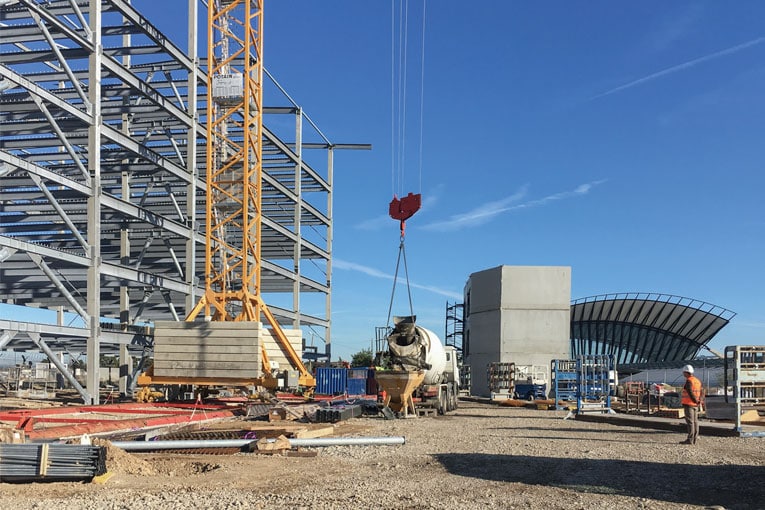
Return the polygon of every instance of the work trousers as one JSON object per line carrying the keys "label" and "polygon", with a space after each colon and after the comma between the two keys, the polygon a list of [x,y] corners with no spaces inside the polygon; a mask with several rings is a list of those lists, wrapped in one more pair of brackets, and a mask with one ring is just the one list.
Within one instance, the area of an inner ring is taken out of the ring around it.
{"label": "work trousers", "polygon": [[697,406],[684,405],[684,416],[687,427],[688,434],[687,441],[695,445],[699,433],[698,410]]}

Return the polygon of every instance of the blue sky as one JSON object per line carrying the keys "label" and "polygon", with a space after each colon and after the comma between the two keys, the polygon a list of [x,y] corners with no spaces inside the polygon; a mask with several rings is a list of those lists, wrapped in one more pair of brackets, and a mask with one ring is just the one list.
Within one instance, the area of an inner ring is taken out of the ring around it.
{"label": "blue sky", "polygon": [[[392,142],[391,2],[291,0],[266,2],[264,64],[334,143],[371,143],[374,150],[338,152],[335,163],[332,353],[346,358],[369,345],[376,327],[386,323],[399,244],[398,224],[385,216],[393,192],[422,192],[424,208],[407,222],[406,252],[415,313],[421,324],[443,336],[446,301],[461,301],[464,284],[471,273],[500,265],[563,265],[572,267],[572,298],[619,292],[660,292],[706,301],[738,313],[710,346],[765,344],[765,270],[765,181],[763,143],[765,130],[765,3],[753,1],[542,2],[488,1],[431,0],[426,6],[424,74],[421,60],[422,1],[409,1],[410,37],[407,58],[405,135]],[[186,43],[168,4],[186,5],[185,0],[159,2],[133,1],[160,28],[182,44]],[[407,314],[409,308],[404,286],[397,285],[393,314]]]}
{"label": "blue sky", "polygon": [[[698,299],[732,310],[738,314],[710,345],[715,348],[736,344],[765,344],[764,270],[765,214],[762,138],[765,134],[765,4],[758,2],[524,2],[498,1],[463,2],[440,0],[426,5],[422,143],[419,126],[421,2],[409,2],[411,35],[408,62],[406,153],[401,190],[423,193],[424,208],[407,222],[406,250],[415,312],[421,323],[443,336],[446,301],[459,300],[469,274],[500,265],[564,265],[572,267],[572,298],[615,292],[658,292]],[[391,139],[391,2],[268,2],[265,19],[265,64],[334,142],[373,143],[372,153],[339,153],[336,172],[333,313],[333,354],[346,357],[369,344],[375,327],[386,322],[398,247],[397,223],[385,217],[394,188],[391,154],[402,149]],[[409,310],[403,286],[397,286],[393,313]]]}

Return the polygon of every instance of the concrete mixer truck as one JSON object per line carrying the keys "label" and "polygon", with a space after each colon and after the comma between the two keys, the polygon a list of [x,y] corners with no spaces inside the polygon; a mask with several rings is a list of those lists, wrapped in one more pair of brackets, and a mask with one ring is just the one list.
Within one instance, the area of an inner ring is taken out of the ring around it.
{"label": "concrete mixer truck", "polygon": [[380,387],[386,395],[384,404],[394,411],[404,416],[411,414],[416,415],[416,407],[431,407],[441,414],[457,409],[459,386],[459,371],[456,349],[452,346],[444,346],[436,334],[429,330],[415,324],[416,316],[394,317],[394,327],[386,338],[387,348],[381,350],[377,353],[375,363],[378,368],[375,372],[375,377]]}

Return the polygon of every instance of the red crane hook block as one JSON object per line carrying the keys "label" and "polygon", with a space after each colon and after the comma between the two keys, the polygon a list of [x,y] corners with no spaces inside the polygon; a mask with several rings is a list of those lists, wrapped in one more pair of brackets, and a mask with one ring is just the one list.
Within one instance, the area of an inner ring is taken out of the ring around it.
{"label": "red crane hook block", "polygon": [[389,215],[394,219],[404,221],[408,219],[416,213],[421,208],[421,194],[414,194],[410,192],[407,196],[399,199],[395,195],[389,206]]}
{"label": "red crane hook block", "polygon": [[392,219],[400,220],[401,235],[403,237],[405,229],[405,221],[414,215],[421,208],[421,194],[414,194],[410,192],[408,195],[400,199],[395,195],[389,206],[389,214]]}

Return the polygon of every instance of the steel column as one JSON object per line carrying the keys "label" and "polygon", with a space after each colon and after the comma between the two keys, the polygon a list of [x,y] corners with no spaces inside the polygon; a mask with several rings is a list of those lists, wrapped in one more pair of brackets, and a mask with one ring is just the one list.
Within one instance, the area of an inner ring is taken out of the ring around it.
{"label": "steel column", "polygon": [[90,318],[89,328],[90,334],[87,343],[87,390],[92,404],[99,404],[100,369],[101,253],[101,145],[102,127],[101,104],[102,38],[102,0],[89,0],[89,18],[90,28],[93,35],[93,51],[89,57],[89,67],[88,90],[92,111],[88,133],[88,167],[92,192],[88,200],[88,218],[87,237],[91,248],[89,256],[90,262],[87,273],[87,312]]}

